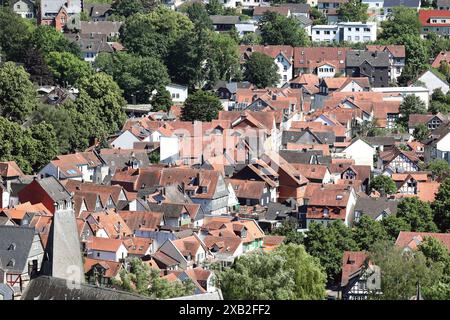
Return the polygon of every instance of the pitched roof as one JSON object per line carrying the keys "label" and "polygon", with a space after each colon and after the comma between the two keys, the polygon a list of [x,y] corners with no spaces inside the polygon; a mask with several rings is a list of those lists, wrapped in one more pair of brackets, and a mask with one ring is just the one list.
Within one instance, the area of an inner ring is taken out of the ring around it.
{"label": "pitched roof", "polygon": [[[275,59],[280,53],[285,56],[285,57],[290,63],[293,59],[294,55],[294,48],[290,46],[284,45],[240,45],[239,49],[241,56],[245,57],[249,57],[253,52],[259,52],[267,55]],[[255,7],[255,9],[261,10],[268,7]]]}
{"label": "pitched roof", "polygon": [[104,238],[98,237],[90,237],[87,242],[88,247],[92,250],[102,251],[113,252],[117,252],[121,245],[123,245],[123,241],[119,239]]}
{"label": "pitched roof", "polygon": [[439,233],[417,232],[412,232],[400,231],[400,232],[395,243],[398,246],[402,248],[408,247],[415,251],[422,241],[427,237],[432,237],[439,240],[450,250],[450,233]]}
{"label": "pitched roof", "polygon": [[355,211],[360,211],[362,214],[367,215],[374,219],[378,218],[380,214],[384,211],[392,215],[396,215],[398,202],[397,200],[392,200],[385,197],[381,198],[358,197],[355,206]]}
{"label": "pitched roof", "polygon": [[0,177],[7,178],[15,177],[19,176],[23,176],[24,174],[16,163],[15,161],[9,161],[5,162],[0,162]]}
{"label": "pitched roof", "polygon": [[156,230],[161,223],[163,215],[161,212],[137,211],[118,211],[118,213],[122,218],[128,227],[134,232],[140,230],[144,228],[150,230]]}
{"label": "pitched roof", "polygon": [[346,286],[353,275],[360,270],[364,265],[368,256],[366,252],[360,251],[359,252],[345,251],[343,255],[342,266],[341,286]]}
{"label": "pitched roof", "polygon": [[366,61],[373,67],[389,67],[390,64],[389,59],[389,54],[386,52],[373,52],[358,50],[353,51],[348,51],[346,59],[346,67],[358,67]]}
{"label": "pitched roof", "polygon": [[51,176],[48,177],[34,180],[35,181],[39,184],[46,193],[51,197],[53,201],[57,202],[61,200],[66,200],[72,197],[70,193],[55,177]]}
{"label": "pitched roof", "polygon": [[34,228],[29,227],[0,225],[0,268],[11,273],[17,273],[21,274],[25,271],[26,273],[27,262],[35,234]]}
{"label": "pitched roof", "polygon": [[392,55],[393,57],[400,58],[405,58],[406,54],[405,53],[405,46],[403,45],[366,45],[366,49],[369,51],[389,51]]}
{"label": "pitched roof", "polygon": [[84,272],[87,273],[96,265],[98,264],[102,266],[105,270],[105,273],[102,275],[107,278],[113,278],[117,276],[122,266],[120,262],[111,261],[105,260],[100,260],[89,258],[85,258],[84,261]]}
{"label": "pitched roof", "polygon": [[420,7],[421,0],[384,0],[384,2],[383,6],[386,7],[393,8],[391,7],[404,6],[411,8],[416,8]]}
{"label": "pitched roof", "polygon": [[351,49],[344,47],[294,47],[294,58],[295,56],[294,65],[294,69],[302,68],[306,68],[312,70],[314,70],[318,65],[324,61],[328,61],[329,63],[333,63],[339,69],[345,69],[345,63],[347,52]]}
{"label": "pitched roof", "polygon": [[431,18],[447,18],[447,20],[450,16],[450,11],[448,10],[419,10],[419,20],[422,26],[425,27],[442,27],[449,26],[450,24],[450,23],[431,23]]}
{"label": "pitched roof", "polygon": [[434,68],[439,68],[441,61],[445,61],[448,63],[450,63],[450,51],[442,51],[438,53],[438,54],[435,58],[431,66]]}
{"label": "pitched roof", "polygon": [[235,193],[238,198],[250,199],[254,199],[258,200],[261,199],[267,184],[263,181],[252,181],[248,180],[230,179],[226,179],[226,183],[227,182],[231,184]]}
{"label": "pitched roof", "polygon": [[265,14],[267,12],[274,12],[285,16],[289,16],[288,15],[290,11],[290,8],[286,6],[255,6],[253,12],[253,16],[261,16]]}

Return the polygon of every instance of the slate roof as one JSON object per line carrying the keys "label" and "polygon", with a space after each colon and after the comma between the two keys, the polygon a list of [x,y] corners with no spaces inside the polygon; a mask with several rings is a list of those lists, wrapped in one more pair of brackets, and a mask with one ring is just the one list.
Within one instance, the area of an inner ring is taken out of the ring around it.
{"label": "slate roof", "polygon": [[217,15],[211,15],[210,18],[212,20],[213,24],[229,24],[233,25],[238,23],[240,22],[240,18],[239,16],[235,16]]}
{"label": "slate roof", "polygon": [[366,61],[374,67],[387,67],[390,65],[389,58],[389,54],[386,52],[373,52],[358,50],[354,50],[356,51],[351,51],[347,52],[346,61],[346,67],[355,67],[359,66]]}
{"label": "slate roof", "polygon": [[35,234],[34,228],[28,227],[10,226],[0,225],[0,268],[12,273],[23,273],[27,265],[27,259],[29,255]]}
{"label": "slate roof", "polygon": [[59,12],[60,8],[64,6],[69,14],[73,14],[80,13],[82,8],[82,0],[73,0],[69,2],[69,7],[65,7],[68,2],[67,0],[41,0],[40,10],[41,10],[43,18],[44,17],[51,17]]}
{"label": "slate roof", "polygon": [[282,136],[282,144],[293,143],[297,143],[297,142],[301,137],[309,132],[314,135],[318,139],[317,143],[326,144],[333,144],[335,141],[335,134],[332,132],[311,132],[307,130],[302,130],[304,131],[283,131]]}
{"label": "slate roof", "polygon": [[77,286],[68,287],[68,280],[45,276],[41,276],[30,281],[21,298],[21,300],[151,300],[150,298],[122,291],[108,288],[84,284]]}
{"label": "slate roof", "polygon": [[362,214],[367,215],[374,219],[375,219],[384,211],[390,214],[395,216],[397,212],[397,208],[398,202],[397,200],[390,200],[387,198],[365,198],[359,197],[358,196],[354,211],[360,211]]}
{"label": "slate roof", "polygon": [[56,202],[70,198],[71,196],[70,192],[53,176],[50,176],[45,178],[35,180],[39,183],[39,184],[53,200],[54,201]]}
{"label": "slate roof", "polygon": [[122,24],[122,22],[112,21],[98,21],[94,22],[90,21],[81,21],[80,24],[80,33],[83,34],[92,34],[90,33],[97,34],[108,35],[108,36],[113,33],[118,33],[120,28]]}
{"label": "slate roof", "polygon": [[95,3],[91,4],[84,4],[84,11],[88,13],[88,15],[92,18],[96,18],[104,16],[110,9],[111,11],[111,4],[108,4]]}

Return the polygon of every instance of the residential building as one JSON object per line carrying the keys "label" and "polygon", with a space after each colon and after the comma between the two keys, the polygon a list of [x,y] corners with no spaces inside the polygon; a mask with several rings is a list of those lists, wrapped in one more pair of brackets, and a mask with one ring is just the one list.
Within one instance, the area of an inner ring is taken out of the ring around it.
{"label": "residential building", "polygon": [[294,75],[297,76],[301,74],[318,74],[318,66],[322,64],[331,64],[334,68],[334,75],[338,74],[345,75],[345,63],[347,52],[351,49],[344,47],[294,47]]}
{"label": "residential building", "polygon": [[36,10],[34,1],[30,0],[13,0],[15,1],[11,1],[10,5],[13,11],[18,14],[23,18],[30,19],[35,18],[35,14]]}
{"label": "residential building", "polygon": [[442,10],[450,10],[450,1],[448,0],[437,0],[436,5],[437,9]]}
{"label": "residential building", "polygon": [[433,32],[440,36],[444,37],[448,37],[450,34],[450,11],[446,10],[419,10],[419,20],[421,24],[421,36],[425,37],[428,33]]}
{"label": "residential building", "polygon": [[82,10],[82,0],[75,0],[67,2],[67,0],[40,0],[40,7],[38,10],[38,24],[43,25],[49,25],[55,27],[57,31],[62,31],[72,18],[79,19],[79,16]]}
{"label": "residential building", "polygon": [[121,239],[116,239],[100,237],[92,237],[88,239],[86,246],[87,246],[87,256],[92,259],[112,261],[118,262],[124,260],[128,255],[128,251]]}
{"label": "residential building", "polygon": [[406,59],[405,46],[403,45],[389,45],[385,46],[381,45],[367,45],[366,48],[367,51],[376,52],[386,52],[389,54],[390,68],[389,74],[391,81],[396,81],[401,74],[405,65],[405,57]]}
{"label": "residential building", "polygon": [[343,41],[355,43],[360,43],[374,41],[378,38],[376,34],[377,30],[376,22],[340,22],[336,24],[324,25],[316,25],[311,27],[311,41],[318,42],[338,43]]}
{"label": "residential building", "polygon": [[348,52],[346,58],[346,75],[353,77],[368,77],[370,82],[373,87],[387,87],[390,79],[389,74],[390,65],[389,58],[389,54],[386,52],[369,52],[356,50]]}
{"label": "residential building", "polygon": [[[423,72],[417,79],[416,83],[420,83],[420,85],[428,89],[430,96],[432,95],[434,90],[439,89],[443,92],[442,93],[446,94],[448,93],[450,89],[450,85],[447,81],[444,76],[443,76],[438,72],[431,68],[430,69]],[[414,86],[414,83],[412,83],[411,86]]]}
{"label": "residential building", "polygon": [[188,96],[188,88],[185,86],[172,83],[165,87],[168,92],[170,93],[171,97],[173,103],[178,104],[182,104],[184,103]]}

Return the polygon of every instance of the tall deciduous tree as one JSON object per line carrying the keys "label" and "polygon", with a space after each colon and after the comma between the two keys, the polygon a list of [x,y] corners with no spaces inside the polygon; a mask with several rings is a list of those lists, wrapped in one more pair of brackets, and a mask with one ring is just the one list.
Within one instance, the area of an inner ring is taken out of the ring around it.
{"label": "tall deciduous tree", "polygon": [[437,225],[442,232],[448,232],[450,229],[450,179],[448,178],[442,182],[436,195],[435,200],[432,205],[433,210],[435,215],[434,220]]}
{"label": "tall deciduous tree", "polygon": [[388,194],[392,194],[396,193],[397,189],[395,182],[388,176],[382,175],[378,175],[371,180],[370,185],[371,189],[375,190],[381,193]]}
{"label": "tall deciduous tree", "polygon": [[31,33],[34,27],[27,19],[23,19],[17,14],[8,8],[0,8],[0,56],[4,55],[7,60],[15,61],[19,62],[23,60],[23,56],[28,46]]}
{"label": "tall deciduous tree", "polygon": [[398,205],[397,213],[397,217],[401,218],[407,222],[411,226],[411,231],[426,232],[436,232],[437,230],[436,224],[433,222],[434,215],[429,203],[422,201],[415,197],[403,198]]}
{"label": "tall deciduous tree", "polygon": [[367,8],[368,10],[368,4],[364,4],[359,0],[349,0],[349,1],[340,5],[337,11],[340,20],[348,22],[348,21],[359,22],[366,22],[368,18]]}
{"label": "tall deciduous tree", "polygon": [[285,245],[270,253],[258,253],[242,256],[236,260],[233,266],[220,274],[220,287],[226,299],[271,300],[300,299],[325,299],[325,275],[317,259],[310,256],[301,245],[288,244],[290,245]]}
{"label": "tall deciduous tree", "polygon": [[404,99],[399,108],[399,112],[401,115],[398,120],[398,123],[407,129],[409,117],[410,114],[425,114],[426,112],[426,108],[425,104],[420,97],[413,95],[409,95],[404,98]]}
{"label": "tall deciduous tree", "polygon": [[153,57],[142,57],[123,52],[119,52],[114,54],[104,53],[100,54],[96,60],[95,65],[101,70],[112,76],[124,93],[125,98],[131,103],[148,103],[153,91],[158,88],[166,86],[170,82],[166,67],[161,61]]}
{"label": "tall deciduous tree", "polygon": [[328,282],[331,283],[335,283],[339,278],[341,271],[342,263],[342,259],[344,251],[354,251],[358,250],[358,245],[354,240],[352,234],[352,230],[344,225],[343,221],[339,220],[327,226],[313,222],[310,224],[309,229],[304,240],[305,247],[308,253],[315,257],[319,258],[321,265],[325,268]]}
{"label": "tall deciduous tree", "polygon": [[389,237],[386,231],[381,223],[377,221],[366,215],[363,215],[355,225],[354,234],[353,236],[360,249],[361,250],[369,251],[377,242],[382,241],[388,241]]}
{"label": "tall deciduous tree", "polygon": [[193,29],[193,24],[188,17],[178,12],[176,12],[162,6],[159,6],[153,11],[147,14],[138,13],[128,18],[125,22],[121,29],[120,37],[123,44],[130,52],[144,56],[158,57],[164,60],[168,57],[169,50],[182,37]]}
{"label": "tall deciduous tree", "polygon": [[221,104],[219,98],[212,94],[201,90],[200,90],[188,96],[182,109],[182,117],[184,121],[204,121],[208,122],[214,119],[217,119],[219,111],[223,109]]}
{"label": "tall deciduous tree", "polygon": [[263,43],[271,45],[305,46],[310,42],[306,32],[295,18],[289,17],[289,18],[274,12],[265,12],[258,24]]}
{"label": "tall deciduous tree", "polygon": [[25,121],[27,117],[37,106],[37,98],[35,89],[29,78],[29,74],[21,67],[16,67],[14,63],[10,62],[7,62],[0,67],[0,115],[11,120],[21,122]]}
{"label": "tall deciduous tree", "polygon": [[76,56],[68,52],[51,52],[47,54],[45,59],[47,64],[55,79],[59,84],[64,86],[69,85],[74,85],[78,83],[80,79],[90,76],[93,72],[93,70],[89,64],[89,63],[82,60]]}
{"label": "tall deciduous tree", "polygon": [[164,87],[160,87],[156,89],[157,93],[152,97],[150,102],[154,111],[158,111],[162,110],[165,111],[169,111],[172,105],[172,101],[171,96],[169,91],[167,91]]}
{"label": "tall deciduous tree", "polygon": [[119,16],[128,17],[133,15],[137,13],[148,13],[156,7],[158,1],[152,0],[117,0],[112,3],[112,9],[114,14]]}
{"label": "tall deciduous tree", "polygon": [[273,86],[277,84],[280,79],[280,77],[278,73],[278,69],[275,63],[273,58],[262,53],[254,52],[250,57],[244,64],[244,78],[259,88],[263,88]]}

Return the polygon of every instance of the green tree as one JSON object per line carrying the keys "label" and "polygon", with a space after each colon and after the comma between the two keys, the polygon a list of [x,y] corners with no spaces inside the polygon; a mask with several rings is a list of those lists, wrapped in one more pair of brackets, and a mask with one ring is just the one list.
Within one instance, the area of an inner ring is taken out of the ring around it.
{"label": "green tree", "polygon": [[396,193],[397,189],[395,182],[388,176],[382,175],[378,175],[371,180],[370,184],[370,188],[377,191],[381,193],[389,194],[393,194]]}
{"label": "green tree", "polygon": [[325,299],[325,276],[317,259],[307,254],[303,246],[299,245],[289,244],[281,247],[270,253],[256,253],[249,255],[244,255],[235,260],[233,266],[220,274],[220,286],[225,299],[270,300],[303,299]]}
{"label": "green tree", "polygon": [[188,295],[192,295],[195,290],[195,286],[191,280],[180,282],[182,281],[169,282],[165,279],[161,278],[158,270],[150,268],[148,265],[143,263],[140,259],[135,258],[130,261],[130,271],[122,270],[120,274],[120,280],[114,281],[114,285],[124,290],[133,292],[142,295],[160,299],[166,299]]}
{"label": "green tree", "polygon": [[399,108],[399,112],[401,116],[399,117],[398,122],[401,125],[405,128],[407,128],[408,124],[409,115],[412,114],[425,114],[426,112],[426,108],[425,104],[421,99],[420,97],[413,95],[409,95],[404,98],[404,99]]}
{"label": "green tree", "polygon": [[446,178],[441,184],[437,193],[436,192],[435,200],[432,205],[433,210],[435,215],[434,220],[436,224],[442,232],[448,232],[450,229],[450,179]]}
{"label": "green tree", "polygon": [[241,44],[250,45],[257,45],[262,43],[262,39],[261,36],[257,34],[252,32],[253,33],[248,33],[243,36],[240,41]]}
{"label": "green tree", "polygon": [[298,223],[296,219],[292,219],[290,218],[284,220],[281,226],[273,230],[272,233],[274,235],[284,236],[285,238],[284,243],[287,244],[291,243],[298,244],[302,244],[304,238],[303,233],[297,231],[298,227]]}
{"label": "green tree", "polygon": [[244,78],[259,88],[264,88],[274,86],[277,84],[280,79],[278,72],[278,68],[271,57],[259,52],[254,52],[250,57],[244,64]]}
{"label": "green tree", "polygon": [[32,164],[33,168],[37,171],[45,166],[59,154],[58,140],[61,137],[57,137],[56,133],[52,125],[44,122],[39,123],[39,124],[31,126],[31,136],[35,141],[36,145],[35,150],[35,160]]}
{"label": "green tree", "polygon": [[158,57],[164,60],[168,57],[169,51],[180,38],[193,29],[193,24],[188,17],[163,6],[159,6],[154,10],[147,14],[137,13],[127,19],[121,29],[120,37],[123,44],[129,52],[144,56],[154,57]]}
{"label": "green tree", "polygon": [[396,240],[401,230],[402,231],[411,231],[411,227],[409,223],[402,218],[394,216],[395,215],[389,215],[381,221],[381,223],[383,227],[386,231],[390,239],[389,240],[393,242]]}
{"label": "green tree", "polygon": [[417,283],[420,283],[422,288],[427,288],[432,286],[437,283],[442,276],[442,267],[435,265],[429,266],[425,257],[420,251],[416,252],[411,252],[407,251],[403,252],[401,248],[391,245],[387,245],[384,243],[379,243],[370,256],[370,260],[381,269],[381,294],[371,296],[372,299],[393,300],[408,300],[415,295]]}
{"label": "green tree", "polygon": [[354,233],[354,239],[358,245],[360,250],[369,251],[377,242],[381,241],[385,241],[389,240],[388,234],[381,223],[376,221],[367,215],[363,215],[355,224]]}
{"label": "green tree", "polygon": [[402,72],[401,76],[399,77],[398,82],[402,84],[407,85],[409,81],[415,80],[420,74],[428,68],[429,53],[426,41],[415,35],[405,35],[400,38],[391,42],[392,43],[405,45],[406,57],[406,63],[405,67]]}
{"label": "green tree", "polygon": [[436,159],[430,162],[429,162],[427,166],[427,170],[430,170],[434,176],[441,178],[448,177],[450,176],[450,165],[446,160],[442,159]]}
{"label": "green tree", "polygon": [[221,4],[219,0],[210,0],[206,5],[206,9],[209,15],[222,15],[224,11],[223,5]]}
{"label": "green tree", "polygon": [[117,0],[112,3],[112,9],[115,14],[120,16],[127,17],[131,16],[137,13],[148,13],[153,10],[157,3],[157,1],[153,0]]}
{"label": "green tree", "polygon": [[185,12],[196,28],[204,28],[212,30],[213,26],[212,21],[203,3],[194,2],[187,5],[183,8],[184,13]]}
{"label": "green tree", "polygon": [[[126,117],[123,108],[125,106],[126,102],[122,96],[122,92],[118,85],[114,81],[111,76],[104,73],[97,73],[80,80],[78,88],[82,96],[85,92],[89,97],[91,105],[95,107],[95,114],[98,119],[105,124],[108,134],[116,133],[122,127]],[[79,102],[77,98],[76,103]]]}
{"label": "green tree", "polygon": [[150,102],[152,106],[152,110],[157,111],[161,110],[165,111],[169,111],[172,105],[172,101],[171,97],[170,92],[165,89],[164,87],[156,88],[157,92],[151,99]]}
{"label": "green tree", "polygon": [[318,7],[311,7],[310,16],[313,21],[313,25],[326,25],[328,21],[327,22],[327,17],[323,14],[324,13],[316,8]]}
{"label": "green tree", "polygon": [[437,227],[433,220],[434,216],[433,211],[429,203],[422,201],[416,197],[409,197],[401,200],[398,205],[397,210],[397,217],[401,218],[407,222],[411,226],[411,231],[426,232],[437,232]]}
{"label": "green tree", "polygon": [[0,8],[0,56],[4,55],[6,60],[16,61],[19,62],[23,60],[23,57],[29,44],[30,35],[34,27],[27,19],[23,19],[17,14],[8,8]]}
{"label": "green tree", "polygon": [[444,75],[447,81],[450,77],[450,67],[447,61],[443,60],[440,63],[438,70],[442,75]]}
{"label": "green tree", "polygon": [[16,67],[13,62],[5,62],[0,68],[0,116],[7,118],[13,121],[17,121],[21,122],[25,121],[28,116],[37,106],[37,98],[35,89],[29,78],[29,74],[21,67]]}
{"label": "green tree", "polygon": [[225,34],[215,33],[211,34],[210,46],[210,50],[212,57],[212,62],[217,73],[218,78],[222,80],[230,81],[240,76],[240,69],[239,52],[237,42],[235,41],[229,36]]}
{"label": "green tree", "polygon": [[425,140],[429,136],[430,132],[426,124],[420,123],[415,128],[413,132],[413,136],[416,140],[421,141]]}
{"label": "green tree", "polygon": [[337,282],[341,273],[342,260],[344,251],[354,251],[358,250],[358,246],[353,238],[351,229],[345,226],[341,219],[326,226],[319,223],[313,222],[309,225],[309,229],[304,240],[305,247],[308,253],[315,257],[319,258],[321,264],[325,269],[327,276],[328,283],[333,283]]}
{"label": "green tree", "polygon": [[56,81],[61,85],[74,85],[78,83],[81,79],[89,76],[93,73],[93,69],[91,67],[89,63],[82,60],[76,56],[68,52],[51,52],[45,58],[46,62]]}
{"label": "green tree", "polygon": [[40,105],[33,113],[32,119],[34,124],[38,124],[44,122],[46,122],[52,125],[58,138],[57,141],[58,148],[60,153],[65,154],[74,151],[71,142],[72,138],[75,134],[76,129],[75,128],[69,113],[64,107],[58,107],[47,105]]}
{"label": "green tree", "polygon": [[421,25],[416,10],[402,6],[400,7],[394,7],[391,14],[386,21],[383,21],[381,25],[382,31],[379,38],[385,40],[394,42],[398,38],[408,35],[419,36],[420,32]]}
{"label": "green tree", "polygon": [[165,65],[159,60],[153,57],[142,57],[123,52],[119,52],[114,54],[102,53],[97,57],[95,64],[99,69],[112,76],[115,81],[124,92],[124,95],[128,102],[132,103],[135,101],[138,103],[148,103],[153,91],[158,88],[167,86],[170,81]]}
{"label": "green tree", "polygon": [[53,26],[41,25],[34,29],[31,35],[31,46],[36,49],[40,51],[44,56],[52,52],[68,52],[73,54],[76,56],[81,57],[81,51],[79,46],[75,43],[68,40],[62,33],[57,31]]}
{"label": "green tree", "polygon": [[208,122],[214,119],[217,119],[219,111],[223,109],[220,101],[218,97],[211,93],[199,90],[194,93],[188,96],[182,109],[182,117],[184,121],[203,121]]}
{"label": "green tree", "polygon": [[349,0],[349,1],[340,5],[337,11],[340,21],[350,22],[348,21],[355,22],[366,22],[368,18],[368,14],[367,12],[368,8],[368,4],[364,4],[359,0]]}
{"label": "green tree", "polygon": [[309,39],[304,29],[299,24],[298,20],[292,17],[288,18],[280,14],[273,12],[265,12],[261,18],[258,24],[263,43],[271,45],[305,46],[309,44]]}

